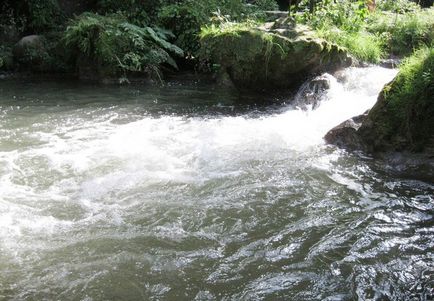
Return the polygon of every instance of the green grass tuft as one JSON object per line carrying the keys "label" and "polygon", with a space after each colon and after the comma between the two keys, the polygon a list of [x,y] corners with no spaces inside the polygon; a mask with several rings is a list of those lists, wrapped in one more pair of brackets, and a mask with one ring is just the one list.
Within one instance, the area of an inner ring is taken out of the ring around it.
{"label": "green grass tuft", "polygon": [[336,44],[346,49],[352,55],[359,60],[374,63],[378,63],[381,59],[385,57],[384,44],[383,40],[377,35],[369,33],[364,31],[352,32],[348,32],[337,29],[332,30],[318,30],[317,32],[318,36]]}

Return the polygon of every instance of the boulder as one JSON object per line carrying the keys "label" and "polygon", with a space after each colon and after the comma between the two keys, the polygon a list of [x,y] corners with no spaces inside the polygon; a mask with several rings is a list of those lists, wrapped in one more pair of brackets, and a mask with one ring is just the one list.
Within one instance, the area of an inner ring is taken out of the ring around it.
{"label": "boulder", "polygon": [[45,38],[39,35],[30,35],[22,38],[13,48],[13,52],[14,60],[20,65],[21,69],[25,69],[35,71],[39,71],[46,61],[48,57],[48,55]]}
{"label": "boulder", "polygon": [[376,103],[366,116],[361,117],[357,123],[352,120],[347,121],[328,132],[324,139],[329,143],[353,150],[357,149],[373,154],[378,153],[401,152],[425,154],[425,157],[434,158],[434,49],[425,48],[418,51],[411,57],[407,59],[395,79],[384,87],[379,95]]}
{"label": "boulder", "polygon": [[314,74],[330,71],[331,72],[350,65],[351,59],[345,50],[322,39],[316,38],[313,32],[307,27],[293,24],[287,19],[281,19],[274,22],[269,22],[262,26],[253,26],[249,24],[235,24],[231,26],[226,25],[219,28],[213,27],[202,32],[201,41],[201,50],[202,56],[220,65],[221,71],[227,73],[236,87],[241,89],[262,91],[295,87]]}
{"label": "boulder", "polygon": [[346,149],[351,151],[356,150],[366,151],[366,146],[364,142],[361,138],[358,133],[359,128],[361,127],[362,123],[367,117],[367,113],[364,114],[357,116],[345,121],[332,129],[326,134],[324,138],[327,143],[336,145],[341,148]]}
{"label": "boulder", "polygon": [[304,83],[301,87],[296,95],[292,104],[297,107],[304,109],[307,109],[309,105],[312,109],[316,109],[320,104],[328,89],[330,89],[330,75],[326,74],[316,77]]}

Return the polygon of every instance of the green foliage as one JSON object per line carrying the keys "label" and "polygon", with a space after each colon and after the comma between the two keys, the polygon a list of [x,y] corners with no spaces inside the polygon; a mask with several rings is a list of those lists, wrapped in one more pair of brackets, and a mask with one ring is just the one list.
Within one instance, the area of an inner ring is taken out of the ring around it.
{"label": "green foliage", "polygon": [[157,27],[152,28],[148,26],[142,27],[127,22],[126,17],[121,14],[114,14],[105,16],[89,13],[84,13],[73,21],[66,31],[64,36],[64,40],[67,46],[73,48],[76,52],[76,56],[83,56],[95,62],[97,66],[103,68],[110,75],[116,75],[120,72],[149,72],[154,71],[159,72],[159,67],[163,64],[167,64],[177,69],[175,61],[170,54],[182,56],[183,52],[180,48],[166,41],[173,36],[170,32]]}
{"label": "green foliage", "polygon": [[127,18],[129,22],[141,26],[145,26],[151,22],[155,23],[157,20],[158,13],[162,5],[168,1],[160,0],[121,0],[123,1],[115,0],[98,0],[97,5],[97,11],[102,14],[106,14],[121,13]]}
{"label": "green foliage", "polygon": [[387,11],[399,13],[403,13],[415,11],[419,10],[420,8],[417,4],[411,1],[407,0],[380,0],[382,1],[377,1],[377,10],[383,11]]}
{"label": "green foliage", "polygon": [[0,70],[11,70],[13,66],[13,58],[12,51],[11,47],[6,47],[8,46],[1,45],[0,48]]}
{"label": "green foliage", "polygon": [[243,13],[244,7],[241,0],[222,0],[224,1],[212,0],[208,1],[204,0],[184,0],[177,3],[162,7],[159,16],[160,21],[163,26],[172,30],[177,38],[175,43],[183,49],[190,55],[194,55],[199,50],[199,40],[198,36],[201,26],[208,24],[212,21],[213,16],[223,16],[234,19],[239,18]]}
{"label": "green foliage", "polygon": [[299,8],[300,11],[295,14],[295,17],[298,22],[308,24],[315,29],[321,29],[333,27],[337,27],[345,31],[357,31],[361,29],[368,13],[364,0],[351,1],[347,0],[341,0],[337,1],[329,0],[324,0],[317,3],[313,12],[309,11],[309,0],[305,0],[300,3]]}
{"label": "green foliage", "polygon": [[391,85],[385,89],[384,95],[386,104],[390,112],[390,124],[389,128],[395,130],[400,129],[404,134],[412,143],[412,148],[417,151],[422,149],[429,139],[432,139],[434,134],[434,48],[423,47],[405,60],[401,66],[399,74]]}
{"label": "green foliage", "polygon": [[413,50],[418,48],[423,45],[431,45],[434,40],[434,8],[429,9],[419,9],[403,14],[378,12],[372,17],[368,26],[368,30],[373,33],[380,34],[384,37],[387,42],[388,49],[394,54],[403,55],[410,54]]}
{"label": "green foliage", "polygon": [[21,1],[9,0],[4,0],[0,7],[1,11],[0,15],[2,24],[13,25],[22,32],[40,33],[51,30],[59,25],[65,19],[59,7],[57,0],[25,0]]}
{"label": "green foliage", "polygon": [[316,30],[319,37],[335,43],[345,48],[356,58],[363,61],[377,63],[381,58],[385,56],[384,49],[384,44],[381,36],[377,34],[369,33],[364,30],[366,20],[369,13],[364,0],[353,1],[347,0],[341,0],[337,1],[329,0],[325,0],[317,2],[313,12],[310,12],[309,1],[305,0],[299,4],[299,10],[294,16],[296,21],[307,24]]}
{"label": "green foliage", "polygon": [[162,9],[159,16],[160,20],[164,27],[169,28],[173,31],[177,38],[175,43],[189,54],[195,53],[198,50],[199,46],[197,35],[201,24],[207,23],[208,13],[195,8],[190,2],[185,4],[176,4],[167,6]]}
{"label": "green foliage", "polygon": [[35,32],[40,32],[52,29],[59,23],[62,16],[57,0],[26,0],[28,7],[29,14],[28,21],[28,27]]}
{"label": "green foliage", "polygon": [[253,5],[255,5],[257,10],[260,11],[271,11],[278,10],[279,7],[278,6],[277,2],[274,0],[257,0],[253,2]]}
{"label": "green foliage", "polygon": [[17,29],[21,32],[24,31],[27,21],[27,19],[24,14],[18,14],[16,7],[13,5],[11,1],[5,1],[2,3],[0,3],[0,31],[5,31],[3,29],[7,26],[12,26],[12,27]]}
{"label": "green foliage", "polygon": [[259,25],[256,21],[252,20],[246,20],[248,21],[237,23],[239,22],[223,22],[220,24],[213,24],[205,26],[201,28],[200,37],[202,39],[209,37],[217,37],[222,35],[229,36],[239,36],[240,32],[252,30]]}
{"label": "green foliage", "polygon": [[182,48],[186,50],[188,54],[195,55],[200,47],[198,35],[201,27],[213,23],[219,23],[222,21],[231,20],[241,22],[249,18],[260,19],[265,17],[264,10],[275,10],[278,8],[276,0],[261,0],[251,1],[247,6],[246,1],[238,0],[184,0],[182,1],[176,1],[176,3],[163,6],[160,11],[159,16],[160,21],[163,26],[172,30],[177,38],[175,43]]}
{"label": "green foliage", "polygon": [[377,63],[385,56],[384,47],[384,42],[381,36],[375,35],[364,31],[352,32],[348,32],[340,30],[336,28],[333,30],[318,30],[318,36],[327,40],[335,43],[347,49],[353,56],[359,60],[373,63]]}

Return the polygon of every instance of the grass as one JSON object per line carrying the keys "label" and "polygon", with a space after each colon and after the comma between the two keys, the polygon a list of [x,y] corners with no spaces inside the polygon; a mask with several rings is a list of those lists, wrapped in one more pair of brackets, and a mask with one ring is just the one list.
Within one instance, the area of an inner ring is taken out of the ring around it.
{"label": "grass", "polygon": [[413,150],[421,150],[434,136],[434,48],[430,47],[423,47],[407,58],[404,61],[400,68],[400,72],[391,85],[387,86],[384,93],[385,100],[391,114],[388,117],[393,128],[398,129],[410,140]]}
{"label": "grass", "polygon": [[399,55],[410,55],[414,50],[419,48],[424,45],[432,45],[434,40],[434,8],[428,9],[421,9],[403,14],[396,13],[378,12],[372,16],[366,30],[374,34],[381,35],[385,38],[387,48],[392,54]]}
{"label": "grass", "polygon": [[223,35],[229,35],[238,36],[239,32],[246,31],[250,30],[259,25],[259,23],[255,21],[251,20],[246,20],[248,21],[237,23],[239,22],[224,22],[218,25],[214,24],[209,25],[202,27],[199,36],[201,39],[207,37],[217,37]]}
{"label": "grass", "polygon": [[384,49],[384,43],[380,36],[363,31],[353,32],[347,32],[336,28],[331,30],[317,30],[317,35],[322,38],[326,40],[334,43],[346,49],[352,55],[359,60],[373,63],[377,63],[386,56]]}

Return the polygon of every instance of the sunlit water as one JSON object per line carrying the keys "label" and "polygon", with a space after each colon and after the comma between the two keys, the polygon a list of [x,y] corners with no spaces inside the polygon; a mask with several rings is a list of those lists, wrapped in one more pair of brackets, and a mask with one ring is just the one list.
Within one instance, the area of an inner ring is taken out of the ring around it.
{"label": "sunlit water", "polygon": [[358,300],[432,300],[434,293],[434,186],[429,183],[393,177],[375,168],[372,159],[346,153],[324,144],[322,138],[329,129],[348,118],[362,113],[373,105],[382,86],[393,78],[397,71],[372,67],[363,69],[347,69],[338,80],[330,76],[331,88],[316,111],[304,110],[292,107],[290,98],[270,106],[248,106],[236,102],[237,97],[233,92],[198,84],[172,84],[163,88],[133,87],[97,87],[88,85],[0,82],[0,300]]}

